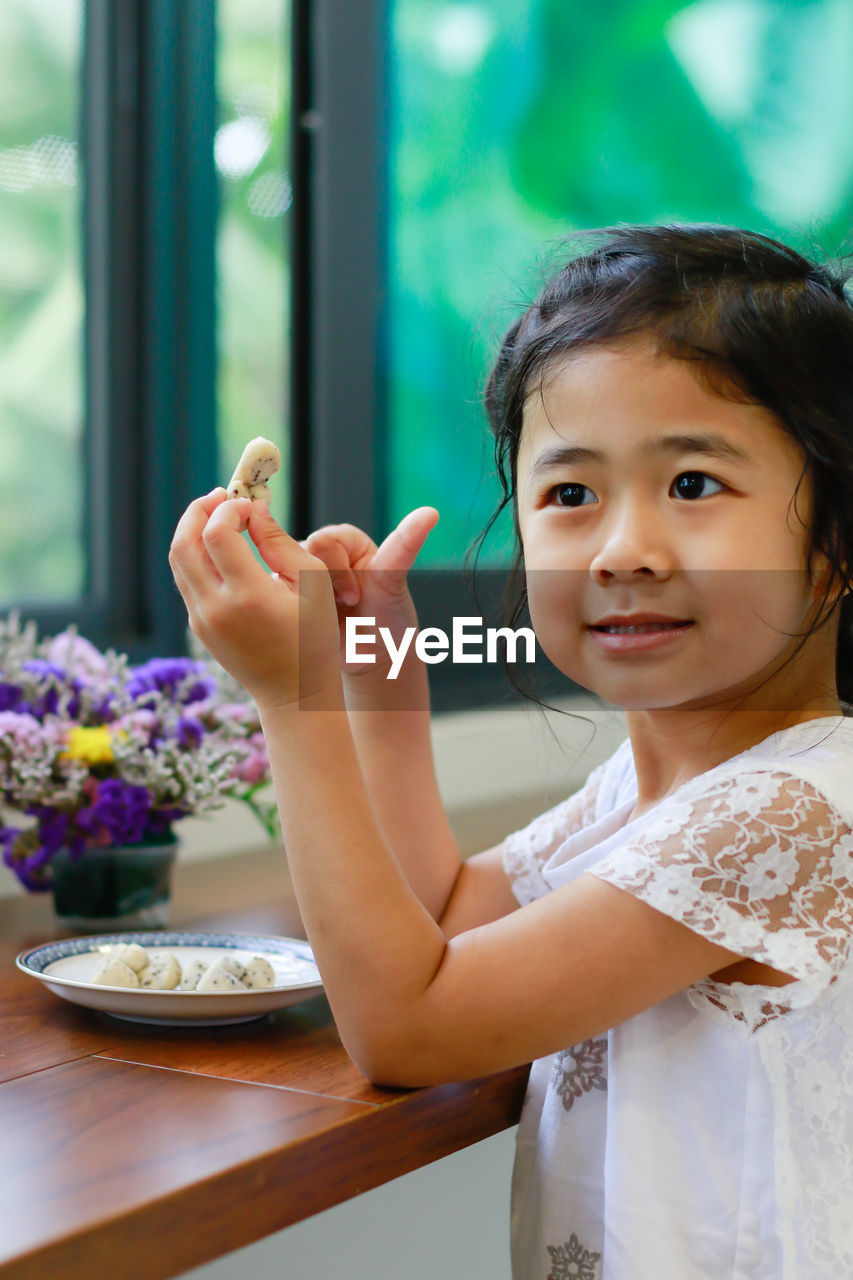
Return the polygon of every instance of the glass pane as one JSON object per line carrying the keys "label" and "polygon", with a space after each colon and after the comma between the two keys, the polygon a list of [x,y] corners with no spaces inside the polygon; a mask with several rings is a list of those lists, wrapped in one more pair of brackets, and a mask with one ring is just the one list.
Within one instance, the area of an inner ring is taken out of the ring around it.
{"label": "glass pane", "polygon": [[[468,4],[435,0],[396,0],[392,7],[392,144],[390,160],[390,514],[395,521],[416,504],[436,504],[442,516],[418,564],[455,565],[500,496],[479,395],[498,337],[522,304],[534,295],[560,251],[554,239],[571,230],[616,222],[709,221],[738,224],[832,255],[848,235],[853,211],[853,6],[833,0],[600,0],[483,0]],[[480,563],[501,563],[506,556],[508,523],[487,544]]]}
{"label": "glass pane", "polygon": [[273,481],[272,511],[279,521],[288,522],[288,386],[289,276],[286,215],[291,203],[288,147],[290,95],[290,0],[217,0],[217,81],[218,115],[215,156],[220,183],[220,213],[217,238],[218,376],[218,438],[222,484],[226,483],[249,438],[262,435],[278,445],[282,453],[282,471]]}
{"label": "glass pane", "polygon": [[82,0],[4,0],[0,8],[0,46],[4,53],[0,92],[0,604],[55,602],[82,595],[85,569],[81,527],[83,500],[83,297],[81,255],[81,183],[78,154]]}

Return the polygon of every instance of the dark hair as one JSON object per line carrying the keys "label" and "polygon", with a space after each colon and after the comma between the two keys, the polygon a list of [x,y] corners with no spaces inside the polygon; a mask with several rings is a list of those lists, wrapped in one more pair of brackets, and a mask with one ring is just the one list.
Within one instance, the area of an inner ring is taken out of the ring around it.
{"label": "dark hair", "polygon": [[853,596],[846,594],[827,607],[832,588],[853,589],[853,306],[844,289],[849,273],[812,261],[787,246],[758,233],[714,224],[670,224],[657,226],[620,225],[577,234],[595,246],[568,261],[505,335],[485,389],[485,404],[495,443],[495,462],[504,497],[470,550],[479,549],[501,510],[512,503],[517,550],[509,591],[510,621],[516,624],[526,607],[516,500],[516,466],[525,403],[557,361],[578,349],[641,335],[653,339],[660,354],[689,361],[701,383],[720,397],[766,406],[806,455],[793,500],[806,476],[811,480],[813,499],[807,567],[811,573],[815,553],[823,552],[832,569],[817,615],[792,658],[816,629],[841,608],[835,673],[840,700],[853,705]]}

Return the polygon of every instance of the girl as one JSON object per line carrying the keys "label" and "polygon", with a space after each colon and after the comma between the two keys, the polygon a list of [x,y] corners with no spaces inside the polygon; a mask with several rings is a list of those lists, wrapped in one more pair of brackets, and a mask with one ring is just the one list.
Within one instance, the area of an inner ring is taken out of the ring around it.
{"label": "girl", "polygon": [[[838,279],[784,246],[755,234],[712,225],[608,228],[591,251],[570,261],[506,335],[486,392],[505,501],[512,504],[532,622],[547,656],[570,678],[626,713],[629,737],[578,793],[496,847],[462,863],[441,805],[431,759],[425,668],[411,657],[394,683],[380,663],[340,670],[342,619],[355,612],[397,630],[416,621],[405,577],[438,513],[426,507],[409,514],[379,548],[352,526],[329,526],[297,544],[258,506],[216,490],[187,508],[170,559],[196,635],[258,700],[296,894],[343,1042],[361,1070],[376,1082],[407,1086],[470,1078],[535,1059],[519,1131],[512,1209],[513,1272],[516,1278],[786,1280],[853,1275],[853,750],[850,571],[853,560],[853,313]],[[239,535],[247,528],[273,578]]]}

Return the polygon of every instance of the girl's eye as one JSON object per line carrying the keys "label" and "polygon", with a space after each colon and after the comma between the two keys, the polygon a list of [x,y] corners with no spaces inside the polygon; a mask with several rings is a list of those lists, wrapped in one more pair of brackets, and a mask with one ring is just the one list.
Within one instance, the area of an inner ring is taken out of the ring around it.
{"label": "girl's eye", "polygon": [[722,483],[706,473],[695,471],[690,471],[679,474],[673,483],[674,486],[679,486],[679,496],[683,498],[696,498],[709,495],[701,493],[704,481],[708,481],[717,486],[719,491],[726,487]]}
{"label": "girl's eye", "polygon": [[[688,471],[679,474],[673,483],[679,497],[690,500],[713,495],[703,491],[705,482],[718,486],[717,493],[726,487],[709,474],[698,471]],[[592,501],[597,501],[588,486],[575,482],[556,485],[549,492],[549,497],[559,506],[573,508],[589,504],[584,499],[585,492]]]}
{"label": "girl's eye", "polygon": [[588,495],[592,492],[588,487],[579,483],[565,483],[554,486],[549,495],[554,499],[559,506],[574,507],[585,505],[582,500],[582,494],[585,489]]}

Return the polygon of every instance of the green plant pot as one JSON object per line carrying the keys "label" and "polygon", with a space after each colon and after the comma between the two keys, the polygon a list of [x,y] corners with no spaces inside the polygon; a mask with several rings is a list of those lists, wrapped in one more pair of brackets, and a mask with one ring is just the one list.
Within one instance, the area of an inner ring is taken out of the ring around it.
{"label": "green plant pot", "polygon": [[78,860],[72,859],[66,850],[61,850],[52,858],[54,912],[59,922],[67,928],[95,932],[166,927],[169,921],[172,864],[176,858],[178,839],[173,833],[158,840],[135,845],[99,847],[87,850]]}

